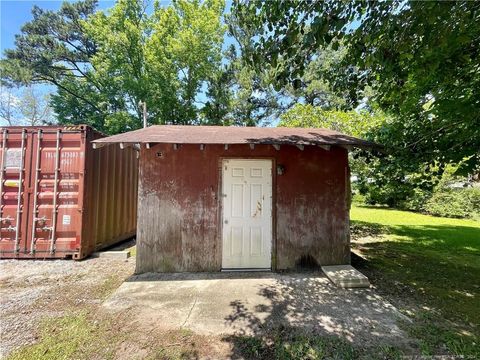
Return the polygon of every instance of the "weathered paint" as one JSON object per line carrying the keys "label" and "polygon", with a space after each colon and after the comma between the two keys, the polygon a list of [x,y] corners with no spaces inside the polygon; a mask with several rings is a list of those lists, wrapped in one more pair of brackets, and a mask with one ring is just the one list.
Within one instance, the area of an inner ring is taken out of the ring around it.
{"label": "weathered paint", "polygon": [[[81,259],[95,251],[135,235],[136,225],[137,176],[138,161],[134,150],[130,148],[123,150],[113,145],[97,150],[92,150],[91,141],[104,136],[87,126],[69,127],[44,127],[8,127],[0,128],[0,171],[2,158],[7,168],[1,174],[0,212],[2,220],[0,224],[0,258],[60,258],[71,257],[75,259]],[[18,242],[16,234],[11,228],[18,228]],[[24,138],[22,147],[22,133]]]}
{"label": "weathered paint", "polygon": [[[279,150],[270,145],[256,145],[253,150],[249,145],[207,145],[201,150],[199,145],[185,144],[175,147],[171,144],[151,144],[149,149],[145,146],[141,147],[140,163],[137,238],[137,273],[150,272],[194,271],[221,271],[222,246],[221,173],[221,161],[225,158],[267,158],[273,160],[273,239],[272,262],[274,270],[292,269],[307,265],[323,265],[348,264],[350,259],[348,220],[349,196],[348,155],[345,149],[333,146],[329,151],[316,146],[305,146],[304,151],[294,146],[281,146]],[[276,175],[276,165],[284,166],[284,175]]]}

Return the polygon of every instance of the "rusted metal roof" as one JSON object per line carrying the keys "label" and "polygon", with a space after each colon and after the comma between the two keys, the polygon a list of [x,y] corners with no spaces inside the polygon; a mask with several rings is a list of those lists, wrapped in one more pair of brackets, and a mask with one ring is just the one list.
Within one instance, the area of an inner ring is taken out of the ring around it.
{"label": "rusted metal roof", "polygon": [[114,143],[126,144],[149,143],[196,144],[260,144],[283,145],[339,145],[366,148],[376,148],[380,145],[330,130],[317,128],[255,127],[213,126],[160,125],[156,125],[145,128],[95,140],[96,147]]}

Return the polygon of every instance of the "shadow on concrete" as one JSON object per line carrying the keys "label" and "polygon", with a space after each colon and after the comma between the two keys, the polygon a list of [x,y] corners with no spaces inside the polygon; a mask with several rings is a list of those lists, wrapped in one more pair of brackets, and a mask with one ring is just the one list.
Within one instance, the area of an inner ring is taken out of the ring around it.
{"label": "shadow on concrete", "polygon": [[[267,300],[268,305],[256,306],[239,299],[231,302],[231,314],[225,317],[225,322],[235,330],[233,334],[223,337],[233,345],[232,355],[233,359],[250,358],[276,358],[282,353],[296,346],[310,347],[321,346],[327,358],[332,349],[330,344],[334,343],[333,348],[341,346],[345,352],[356,352],[355,347],[368,348],[376,348],[384,346],[396,346],[406,353],[415,352],[411,346],[415,346],[397,326],[397,319],[409,321],[391,305],[370,289],[338,289],[325,278],[311,274],[307,276],[303,275],[299,276],[278,277],[276,284],[258,287],[258,294]],[[331,354],[333,358],[337,357],[342,358],[347,355],[340,352]],[[251,353],[253,347],[255,353]]]}
{"label": "shadow on concrete", "polygon": [[479,282],[480,270],[478,263],[480,252],[480,228],[461,224],[455,225],[398,225],[382,226],[376,223],[352,221],[352,247],[357,254],[352,255],[352,265],[368,276],[378,293],[403,310],[415,314],[428,314],[439,327],[446,327],[463,337],[466,343],[471,342],[471,334],[477,334],[478,305],[480,294]]}
{"label": "shadow on concrete", "polygon": [[[403,316],[372,289],[347,289],[337,288],[320,272],[290,273],[232,272],[228,273],[195,273],[145,274],[133,276],[103,303],[104,310],[120,313],[129,309],[135,314],[135,321],[146,331],[160,327],[164,329],[188,329],[197,334],[220,336],[231,348],[231,358],[263,358],[267,359],[283,357],[278,351],[285,351],[284,347],[295,342],[310,342],[313,347],[334,343],[334,347],[325,345],[330,350],[340,347],[349,354],[353,348],[364,348],[395,345],[409,352],[411,348],[408,337],[398,326],[397,321]],[[340,358],[334,354],[330,354],[332,358]]]}

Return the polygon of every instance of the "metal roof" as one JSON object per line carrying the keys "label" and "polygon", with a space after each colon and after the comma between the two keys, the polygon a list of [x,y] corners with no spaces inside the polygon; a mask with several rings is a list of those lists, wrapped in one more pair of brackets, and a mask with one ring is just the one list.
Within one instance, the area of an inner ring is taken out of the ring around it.
{"label": "metal roof", "polygon": [[164,125],[156,125],[100,139],[93,142],[97,148],[107,144],[117,143],[124,144],[151,143],[194,144],[260,144],[283,145],[327,145],[350,146],[364,148],[379,148],[378,144],[370,142],[327,129],[313,128],[259,127],[210,126]]}

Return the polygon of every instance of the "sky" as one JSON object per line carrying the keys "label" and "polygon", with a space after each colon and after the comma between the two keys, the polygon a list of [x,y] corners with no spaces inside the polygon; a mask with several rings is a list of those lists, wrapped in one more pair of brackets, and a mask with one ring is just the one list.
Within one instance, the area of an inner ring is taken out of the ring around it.
{"label": "sky", "polygon": [[[32,20],[31,10],[35,4],[45,10],[58,10],[60,7],[63,1],[39,0],[34,1],[14,0],[0,0],[0,29],[1,33],[0,40],[0,48],[2,55],[5,49],[14,47],[15,34],[20,33],[21,26],[26,22]],[[99,0],[99,9],[105,9],[110,7],[114,4],[114,0]]]}
{"label": "sky", "polygon": [[[44,0],[29,1],[23,0],[0,0],[0,57],[3,58],[4,49],[14,48],[15,35],[20,33],[23,24],[33,19],[31,11],[34,5],[36,5],[45,10],[58,10],[62,4],[63,0],[58,1]],[[38,94],[46,94],[55,92],[55,87],[44,84],[40,85],[35,85],[35,92]],[[115,1],[111,0],[100,0],[98,8],[101,9],[105,9],[111,7]],[[23,89],[11,89],[10,92],[17,98],[22,95]],[[5,125],[1,119],[0,121],[0,125]],[[3,92],[0,96],[4,96]]]}
{"label": "sky", "polygon": [[[0,0],[0,48],[1,58],[3,58],[4,51],[7,49],[14,48],[15,35],[20,33],[23,24],[33,19],[32,12],[31,14],[32,8],[36,5],[45,10],[58,10],[62,4],[63,0],[58,1],[44,0],[29,1],[25,0]],[[44,85],[35,85],[35,90],[37,93],[44,94],[55,92],[55,87],[46,84]],[[100,0],[98,8],[101,9],[105,9],[111,7],[116,2],[113,0]],[[24,89],[12,89],[11,91],[16,97],[20,96]]]}

